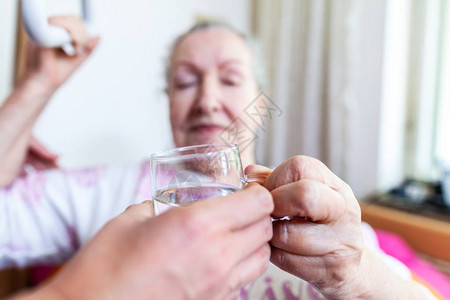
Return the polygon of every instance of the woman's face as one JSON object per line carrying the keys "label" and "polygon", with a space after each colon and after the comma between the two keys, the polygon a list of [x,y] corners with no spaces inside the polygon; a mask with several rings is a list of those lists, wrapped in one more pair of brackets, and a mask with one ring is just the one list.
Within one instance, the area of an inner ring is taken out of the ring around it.
{"label": "woman's face", "polygon": [[[257,94],[257,87],[251,66],[252,62],[252,53],[246,43],[241,37],[226,29],[218,28],[212,28],[191,33],[181,41],[172,54],[169,80],[168,93],[170,104],[170,118],[175,145],[178,147],[210,143],[223,143],[219,135],[224,136],[224,131],[238,117],[243,118],[245,114],[244,110]],[[251,135],[249,130],[243,135]],[[253,124],[245,124],[252,128]]]}

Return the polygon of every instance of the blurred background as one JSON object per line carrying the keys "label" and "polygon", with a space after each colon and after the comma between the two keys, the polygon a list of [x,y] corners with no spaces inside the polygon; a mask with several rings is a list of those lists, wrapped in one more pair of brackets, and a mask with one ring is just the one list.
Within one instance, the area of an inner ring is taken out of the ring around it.
{"label": "blurred background", "polygon": [[[221,20],[257,37],[260,41],[265,54],[269,79],[264,91],[283,111],[282,116],[271,119],[267,132],[259,134],[258,163],[274,166],[295,154],[305,154],[321,159],[338,175],[350,184],[358,197],[362,198],[379,189],[385,190],[402,182],[405,177],[437,179],[440,171],[438,162],[450,160],[450,134],[444,130],[450,127],[448,115],[450,111],[448,86],[449,62],[445,55],[449,49],[448,1],[319,0],[281,1],[248,0],[214,1],[208,0],[190,1],[95,0],[100,13],[97,17],[101,43],[91,58],[54,97],[37,124],[34,134],[60,156],[62,166],[72,168],[108,163],[117,163],[146,159],[151,153],[171,147],[167,101],[164,91],[164,63],[171,43],[175,37],[197,21],[208,19]],[[18,0],[3,0],[0,4],[0,99],[4,99],[12,88],[21,50],[18,41]],[[80,13],[80,0],[46,0],[49,15],[74,14]]]}
{"label": "blurred background", "polygon": [[[450,0],[289,0],[283,1],[261,0],[164,0],[95,0],[99,9],[98,20],[101,43],[90,59],[57,93],[40,118],[35,128],[35,136],[60,156],[60,164],[67,169],[110,163],[124,163],[147,159],[151,153],[172,147],[168,116],[168,105],[164,90],[164,63],[173,39],[196,22],[203,20],[220,20],[256,37],[265,52],[268,84],[263,90],[284,112],[268,121],[267,131],[258,133],[257,157],[259,163],[273,167],[295,154],[315,156],[350,185],[360,201],[370,201],[376,195],[388,194],[405,198],[411,207],[425,201],[436,202],[435,210],[448,215],[444,202],[445,182],[449,185],[450,143]],[[20,42],[18,0],[1,0],[0,5],[0,102],[11,92],[23,53]],[[48,15],[80,14],[80,3],[76,0],[47,0]],[[443,252],[450,251],[450,229],[448,219],[437,227],[444,233],[436,238],[444,241]]]}

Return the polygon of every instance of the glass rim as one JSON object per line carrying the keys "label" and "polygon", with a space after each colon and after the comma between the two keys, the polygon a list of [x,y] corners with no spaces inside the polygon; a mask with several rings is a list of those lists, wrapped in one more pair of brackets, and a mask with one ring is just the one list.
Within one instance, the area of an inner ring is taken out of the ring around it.
{"label": "glass rim", "polygon": [[[238,144],[231,144],[223,143],[221,144],[204,144],[196,145],[181,147],[154,153],[150,157],[150,161],[159,160],[185,159],[190,159],[198,155],[202,155],[220,152],[223,151],[227,151],[231,149],[234,150],[238,150]],[[195,153],[185,154],[181,153],[184,152],[196,149],[205,148],[209,147],[221,147],[221,148],[210,151]]]}

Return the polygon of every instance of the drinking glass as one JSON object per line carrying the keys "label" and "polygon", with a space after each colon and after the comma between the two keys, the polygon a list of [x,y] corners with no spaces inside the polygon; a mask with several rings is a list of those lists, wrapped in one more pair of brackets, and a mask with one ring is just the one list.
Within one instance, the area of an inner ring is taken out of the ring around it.
{"label": "drinking glass", "polygon": [[151,180],[152,194],[154,202],[155,212],[158,215],[174,206],[184,206],[189,205],[199,200],[223,196],[230,194],[243,189],[248,182],[259,181],[261,177],[249,178],[244,174],[238,146],[234,144],[208,144],[178,148],[159,153],[151,154]]}

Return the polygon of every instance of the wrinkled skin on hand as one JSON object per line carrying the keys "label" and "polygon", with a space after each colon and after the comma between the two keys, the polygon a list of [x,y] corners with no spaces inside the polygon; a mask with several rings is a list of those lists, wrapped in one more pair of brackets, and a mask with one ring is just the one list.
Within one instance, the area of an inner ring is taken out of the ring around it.
{"label": "wrinkled skin on hand", "polygon": [[268,265],[270,256],[270,247],[268,243],[272,236],[272,225],[270,215],[273,209],[273,202],[270,192],[254,183],[243,191],[225,197],[200,201],[192,206],[172,209],[161,215],[154,217],[150,202],[129,207],[123,214],[109,222],[57,277],[49,286],[51,291],[61,294],[68,299],[84,299],[89,298],[106,299],[234,299],[239,293],[240,288],[263,274]]}
{"label": "wrinkled skin on hand", "polygon": [[[361,269],[364,246],[361,228],[361,216],[360,207],[350,187],[329,170],[324,164],[314,158],[303,156],[295,156],[281,164],[266,179],[263,185],[270,191],[274,199],[275,207],[272,217],[276,219],[273,223],[274,234],[271,243],[271,261],[280,268],[303,279],[316,287],[327,297],[336,299],[345,298],[350,299],[352,294],[356,297]],[[249,166],[246,170],[246,174],[267,171],[265,167],[258,166]]]}
{"label": "wrinkled skin on hand", "polygon": [[53,92],[68,79],[71,74],[86,60],[95,48],[99,41],[99,37],[89,37],[84,23],[79,17],[73,16],[62,16],[49,18],[49,24],[63,27],[71,35],[76,52],[75,56],[67,56],[61,49],[55,48],[42,48],[30,42],[27,43],[26,49],[27,53],[24,73],[22,77],[21,81],[28,80],[32,80],[44,90],[48,92]]}

